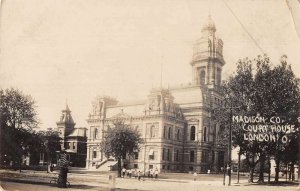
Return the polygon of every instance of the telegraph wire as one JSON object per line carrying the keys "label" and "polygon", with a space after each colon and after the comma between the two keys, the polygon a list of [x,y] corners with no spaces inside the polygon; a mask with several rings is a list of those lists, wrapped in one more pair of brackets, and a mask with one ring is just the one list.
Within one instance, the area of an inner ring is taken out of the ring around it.
{"label": "telegraph wire", "polygon": [[255,44],[259,49],[262,53],[262,54],[266,54],[265,53],[264,51],[255,39],[250,33],[247,29],[243,24],[241,21],[229,6],[226,2],[227,1],[223,0],[223,2],[228,9],[229,9],[232,14],[236,19],[237,20],[244,30],[253,41]]}

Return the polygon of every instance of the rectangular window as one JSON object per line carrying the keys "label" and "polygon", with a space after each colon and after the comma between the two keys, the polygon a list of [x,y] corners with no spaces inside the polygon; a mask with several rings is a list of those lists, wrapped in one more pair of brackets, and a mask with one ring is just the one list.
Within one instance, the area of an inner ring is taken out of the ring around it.
{"label": "rectangular window", "polygon": [[206,138],[208,138],[207,135],[207,127],[204,127],[203,132],[203,141],[205,142],[209,140]]}
{"label": "rectangular window", "polygon": [[154,155],[154,149],[150,149],[149,152],[149,160],[154,160],[155,156]]}
{"label": "rectangular window", "polygon": [[194,162],[195,160],[195,155],[194,151],[190,151],[190,162]]}
{"label": "rectangular window", "polygon": [[153,155],[149,155],[149,160],[154,160],[154,153]]}
{"label": "rectangular window", "polygon": [[134,154],[134,159],[138,159],[139,154],[140,153],[136,152]]}
{"label": "rectangular window", "polygon": [[137,169],[138,168],[138,164],[134,164],[134,168]]}
{"label": "rectangular window", "polygon": [[97,158],[97,151],[93,151],[93,157],[91,158]]}
{"label": "rectangular window", "polygon": [[202,153],[202,157],[201,161],[204,163],[208,162],[208,152],[204,151]]}
{"label": "rectangular window", "polygon": [[170,149],[167,149],[167,159],[169,162],[170,158]]}
{"label": "rectangular window", "polygon": [[76,147],[76,143],[74,141],[73,143],[73,149],[77,148]]}
{"label": "rectangular window", "polygon": [[175,161],[179,161],[179,150],[176,150],[175,159]]}
{"label": "rectangular window", "polygon": [[195,140],[195,126],[191,126],[190,131],[190,140]]}
{"label": "rectangular window", "polygon": [[163,148],[162,153],[162,160],[165,160],[165,148]]}

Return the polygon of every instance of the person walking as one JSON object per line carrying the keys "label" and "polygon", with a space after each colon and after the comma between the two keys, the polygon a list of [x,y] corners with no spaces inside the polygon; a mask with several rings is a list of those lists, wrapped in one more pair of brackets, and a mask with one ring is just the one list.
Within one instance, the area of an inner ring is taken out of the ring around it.
{"label": "person walking", "polygon": [[158,177],[158,169],[156,168],[154,173],[155,175],[155,179],[159,178]]}
{"label": "person walking", "polygon": [[197,177],[197,173],[195,172],[193,173],[194,181],[196,181]]}
{"label": "person walking", "polygon": [[153,179],[153,175],[154,173],[153,169],[150,169],[150,175],[151,179]]}
{"label": "person walking", "polygon": [[141,173],[139,169],[138,170],[137,175],[139,182],[141,178]]}
{"label": "person walking", "polygon": [[129,169],[129,178],[133,177],[132,176],[132,169]]}
{"label": "person walking", "polygon": [[123,178],[125,178],[126,169],[127,168],[123,167],[122,172]]}

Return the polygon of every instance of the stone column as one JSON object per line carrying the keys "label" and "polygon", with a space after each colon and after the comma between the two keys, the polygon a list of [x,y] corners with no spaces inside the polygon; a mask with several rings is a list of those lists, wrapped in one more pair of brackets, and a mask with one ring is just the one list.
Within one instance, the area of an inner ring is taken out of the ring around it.
{"label": "stone column", "polygon": [[202,164],[201,166],[202,162],[201,160],[202,158],[202,152],[200,148],[199,147],[198,145],[196,148],[196,161],[195,159],[197,167],[196,168],[197,172],[200,172],[201,170],[201,168]]}
{"label": "stone column", "polygon": [[91,147],[87,146],[87,152],[86,165],[86,169],[90,168],[89,167],[90,153],[90,148]]}
{"label": "stone column", "polygon": [[219,170],[219,163],[218,165],[219,160],[218,162],[219,158],[218,151],[214,151],[214,159],[213,163],[214,161],[213,166],[213,170],[216,172],[220,171]]}

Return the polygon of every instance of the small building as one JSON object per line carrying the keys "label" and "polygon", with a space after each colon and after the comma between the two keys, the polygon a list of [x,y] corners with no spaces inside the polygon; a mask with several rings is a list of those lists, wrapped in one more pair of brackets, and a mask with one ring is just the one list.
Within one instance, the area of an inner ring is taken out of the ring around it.
{"label": "small building", "polygon": [[71,110],[69,108],[67,104],[66,107],[62,112],[61,116],[58,122],[57,123],[57,127],[56,129],[59,133],[60,138],[62,139],[61,142],[61,150],[64,150],[69,154],[70,158],[69,158],[71,167],[72,166],[81,167],[85,167],[86,159],[86,153],[87,149],[86,145],[87,141],[87,136],[86,134],[87,128],[81,127],[75,128],[75,123],[73,119],[71,114]]}

